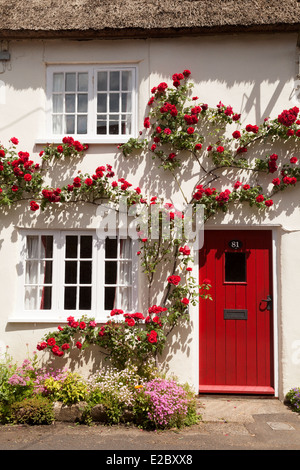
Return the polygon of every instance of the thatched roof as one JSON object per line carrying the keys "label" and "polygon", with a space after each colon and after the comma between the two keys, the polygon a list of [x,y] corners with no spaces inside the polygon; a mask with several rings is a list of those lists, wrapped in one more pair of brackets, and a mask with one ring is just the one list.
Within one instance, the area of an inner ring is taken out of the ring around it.
{"label": "thatched roof", "polygon": [[172,36],[180,34],[201,34],[248,31],[297,31],[300,26],[300,2],[296,0],[164,0],[31,0],[0,0],[0,38],[14,38],[37,37],[41,38],[54,37],[86,38],[139,37]]}

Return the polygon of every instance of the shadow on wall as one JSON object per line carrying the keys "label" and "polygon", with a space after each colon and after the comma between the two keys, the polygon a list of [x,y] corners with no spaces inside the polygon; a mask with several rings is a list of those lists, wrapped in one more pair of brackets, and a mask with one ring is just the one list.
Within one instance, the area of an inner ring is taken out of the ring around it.
{"label": "shadow on wall", "polygon": [[[175,360],[177,363],[179,359],[181,364],[184,364],[184,358],[188,359],[191,354],[191,349],[193,340],[192,336],[193,332],[193,325],[191,320],[188,322],[183,322],[174,328],[174,329],[168,337],[165,349],[160,357],[158,358],[160,366],[161,371],[167,374],[172,371],[176,370],[180,371],[180,368],[176,367],[177,366],[171,363]],[[184,373],[189,372],[183,367]],[[177,378],[180,380],[180,377]]]}

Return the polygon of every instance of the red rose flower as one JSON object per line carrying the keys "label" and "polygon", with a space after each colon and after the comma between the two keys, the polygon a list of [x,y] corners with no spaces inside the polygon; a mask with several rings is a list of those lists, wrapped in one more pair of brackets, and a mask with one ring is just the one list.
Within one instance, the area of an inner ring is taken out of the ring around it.
{"label": "red rose flower", "polygon": [[32,177],[32,175],[28,173],[27,172],[24,176],[25,181],[27,181],[27,182],[31,181]]}
{"label": "red rose flower", "polygon": [[164,93],[164,92],[168,87],[167,83],[163,82],[161,83],[157,86],[157,91],[161,92],[159,93]]}
{"label": "red rose flower", "polygon": [[222,146],[218,146],[217,151],[219,153],[223,153],[224,151],[224,147]]}
{"label": "red rose flower", "polygon": [[202,144],[199,143],[195,145],[195,150],[201,150],[202,148]]}
{"label": "red rose flower", "polygon": [[240,138],[241,134],[240,131],[237,130],[233,132],[232,135],[235,139],[236,139]]}
{"label": "red rose flower", "polygon": [[179,252],[180,252],[185,255],[189,255],[190,253],[190,248],[187,246],[183,246],[185,247],[180,247]]}
{"label": "red rose flower", "polygon": [[30,209],[33,211],[37,211],[39,208],[39,203],[38,205],[35,201],[31,201],[30,204]]}
{"label": "red rose flower", "polygon": [[16,137],[13,137],[9,140],[13,143],[11,144],[18,145],[19,141]]}
{"label": "red rose flower", "polygon": [[194,133],[194,128],[193,127],[189,127],[187,130],[187,133],[190,135]]}
{"label": "red rose flower", "polygon": [[124,312],[123,310],[119,309],[114,309],[110,312],[110,316],[114,316],[116,315],[123,314]]}
{"label": "red rose flower", "polygon": [[181,301],[181,303],[185,304],[183,305],[188,305],[189,303],[189,299],[185,298],[184,297]]}
{"label": "red rose flower", "polygon": [[144,127],[146,128],[150,128],[150,122],[149,117],[146,117],[144,120]]}
{"label": "red rose flower", "polygon": [[275,186],[279,186],[281,182],[279,178],[274,178],[272,181],[272,182]]}
{"label": "red rose flower", "polygon": [[53,346],[57,343],[56,342],[55,338],[52,337],[47,340],[47,345],[52,346]]}
{"label": "red rose flower", "polygon": [[85,183],[87,186],[92,186],[93,184],[93,179],[89,178],[86,178]]}
{"label": "red rose flower", "polygon": [[170,276],[169,276],[167,280],[170,284],[177,285],[178,285],[181,279],[180,276],[174,275]]}
{"label": "red rose flower", "polygon": [[134,326],[135,324],[135,320],[132,318],[126,318],[125,321],[128,325],[129,326]]}
{"label": "red rose flower", "polygon": [[76,347],[79,349],[83,348],[82,347],[82,346],[81,342],[77,341],[76,343]]}
{"label": "red rose flower", "polygon": [[153,330],[151,332],[147,334],[148,341],[151,343],[156,343],[157,341],[157,332]]}
{"label": "red rose flower", "polygon": [[78,187],[77,188],[81,187],[81,178],[79,177],[75,177],[73,181],[73,182],[74,187]]}
{"label": "red rose flower", "polygon": [[297,157],[293,157],[290,159],[290,163],[293,164],[297,163],[298,160]]}
{"label": "red rose flower", "polygon": [[265,203],[266,206],[269,207],[273,205],[273,200],[266,200]]}
{"label": "red rose flower", "polygon": [[260,202],[264,201],[264,196],[263,195],[259,195],[256,197],[256,201],[260,203]]}
{"label": "red rose flower", "polygon": [[57,145],[57,150],[59,153],[63,153],[64,150],[62,146],[60,144],[58,147]]}
{"label": "red rose flower", "polygon": [[81,329],[85,329],[86,325],[87,324],[83,321],[82,320],[79,324],[79,328]]}
{"label": "red rose flower", "polygon": [[190,76],[191,75],[191,71],[187,69],[186,68],[183,72],[184,77],[186,77],[186,78]]}

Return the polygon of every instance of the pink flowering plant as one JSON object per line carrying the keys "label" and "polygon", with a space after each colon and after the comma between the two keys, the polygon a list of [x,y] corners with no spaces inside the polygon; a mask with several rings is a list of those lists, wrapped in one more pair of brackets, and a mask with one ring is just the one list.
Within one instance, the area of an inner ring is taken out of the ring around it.
{"label": "pink flowering plant", "polygon": [[199,417],[197,413],[194,396],[188,388],[179,384],[175,379],[168,379],[157,377],[145,383],[143,387],[139,388],[134,409],[137,421],[142,427],[150,429],[166,429],[174,427],[179,428],[186,425],[197,424]]}

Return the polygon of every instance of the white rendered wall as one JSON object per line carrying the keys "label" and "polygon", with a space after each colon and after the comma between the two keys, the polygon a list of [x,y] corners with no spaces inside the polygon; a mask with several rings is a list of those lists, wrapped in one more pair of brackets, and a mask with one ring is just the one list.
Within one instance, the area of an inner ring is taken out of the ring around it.
{"label": "white rendered wall", "polygon": [[[16,136],[20,142],[18,150],[29,151],[35,161],[39,161],[38,153],[42,148],[41,139],[47,141],[45,128],[46,86],[46,65],[51,64],[134,64],[138,66],[139,129],[143,130],[143,124],[151,88],[163,80],[172,85],[171,75],[187,68],[193,72],[191,77],[195,82],[194,94],[202,101],[214,107],[220,100],[225,104],[232,105],[235,111],[242,114],[242,124],[260,124],[266,116],[274,118],[284,109],[298,104],[295,88],[296,77],[298,72],[297,34],[239,35],[143,40],[89,41],[28,40],[12,41],[9,45],[11,59],[1,75],[0,126],[0,141],[6,147],[11,137]],[[298,187],[274,198],[275,206],[265,215],[255,214],[246,208],[230,213],[224,218],[220,216],[209,222],[209,226],[240,227],[246,226],[272,228],[277,235],[277,264],[276,289],[278,298],[276,347],[278,360],[275,366],[278,373],[278,393],[282,396],[293,386],[300,386],[300,334],[299,309],[300,300],[299,274],[300,210],[299,206],[300,192]],[[44,333],[57,325],[9,322],[9,318],[15,314],[18,295],[18,271],[19,267],[18,232],[19,228],[92,228],[96,226],[95,209],[86,208],[82,221],[75,210],[71,215],[60,211],[48,212],[36,215],[23,206],[7,212],[1,210],[0,247],[0,264],[2,271],[0,286],[1,305],[0,326],[0,349],[5,352],[6,344],[16,360],[21,361],[27,353],[33,351]],[[116,145],[92,144],[86,156],[79,162],[71,162],[66,172],[56,173],[53,184],[67,183],[66,174],[75,174],[78,169],[90,173],[100,164],[111,163],[118,177],[124,177],[134,185],[138,185],[147,196],[165,196],[168,201],[182,203],[181,195],[176,185],[165,172],[154,167],[152,159],[137,155],[125,160],[117,150]],[[182,348],[176,343],[172,350],[176,355],[166,352],[168,370],[173,372],[183,381],[188,381],[197,387],[198,348],[197,309],[191,309],[191,323],[183,334]],[[183,188],[189,195],[191,186],[190,175],[182,175]]]}

